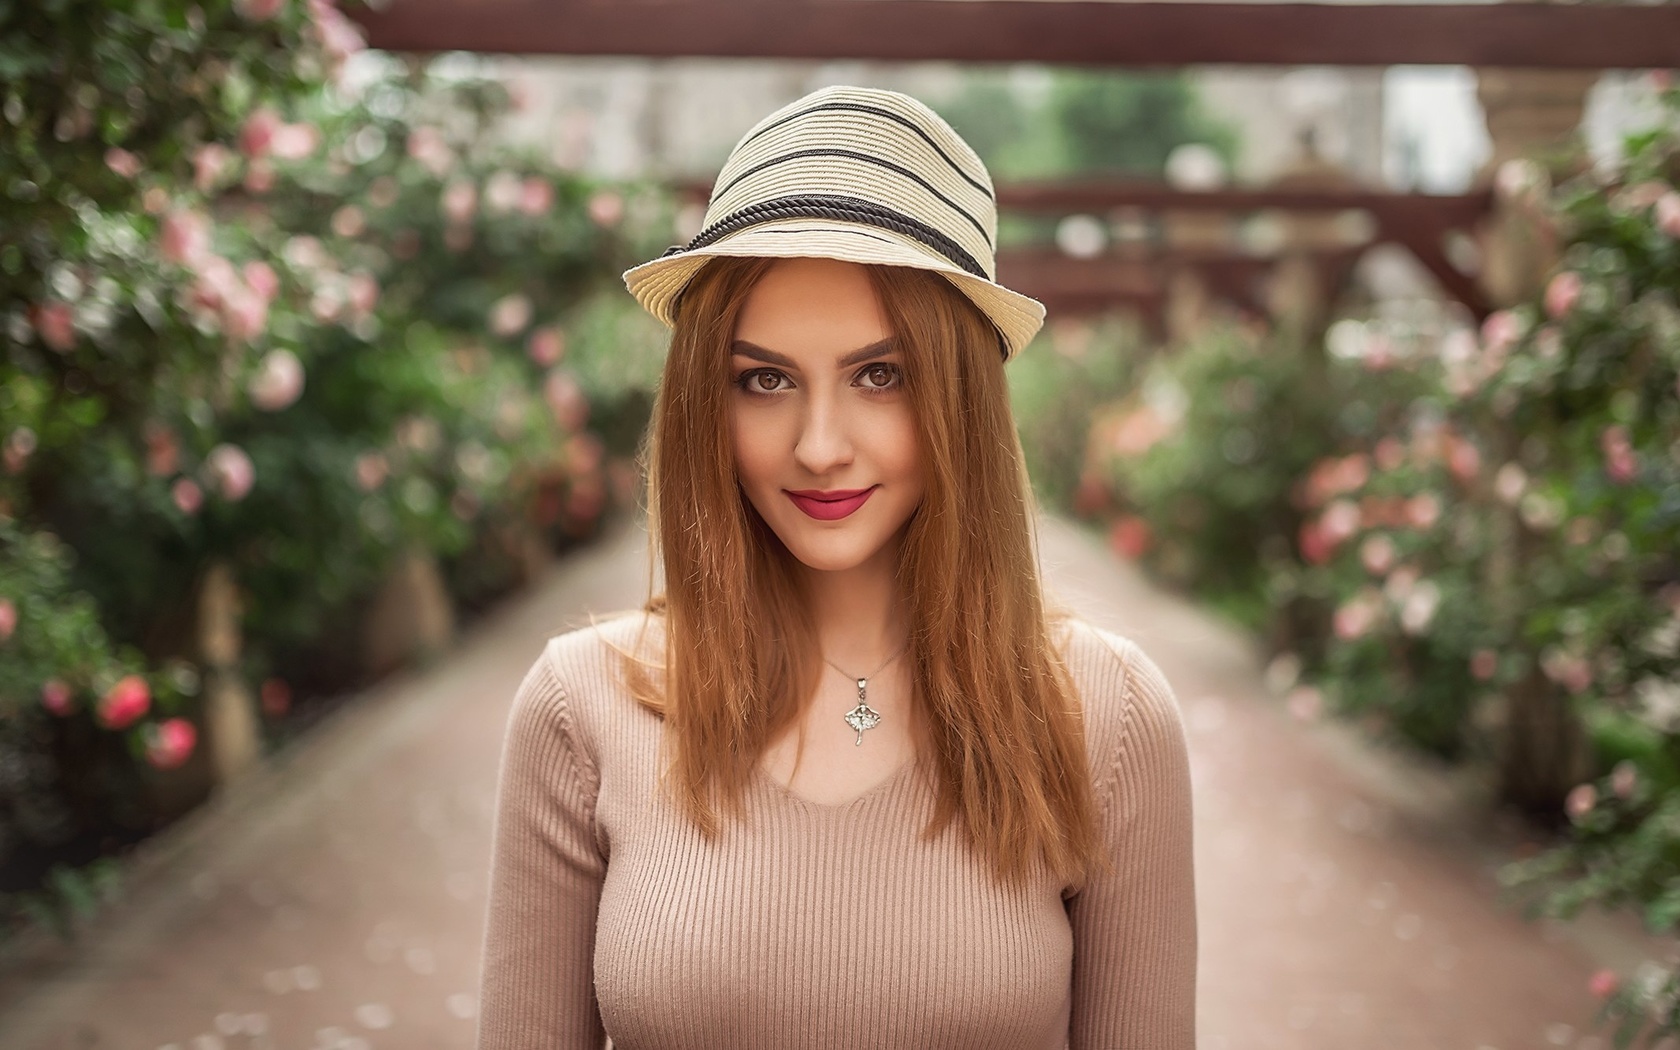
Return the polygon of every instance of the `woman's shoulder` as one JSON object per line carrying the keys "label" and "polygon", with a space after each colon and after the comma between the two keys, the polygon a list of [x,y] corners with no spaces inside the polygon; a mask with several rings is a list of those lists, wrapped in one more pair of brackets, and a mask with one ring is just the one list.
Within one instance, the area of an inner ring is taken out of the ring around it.
{"label": "woman's shoulder", "polygon": [[591,615],[589,623],[573,626],[552,635],[546,642],[544,654],[558,666],[589,675],[611,665],[614,653],[635,653],[646,659],[657,659],[661,650],[664,617],[636,609]]}
{"label": "woman's shoulder", "polygon": [[592,754],[597,753],[603,736],[617,736],[626,718],[634,718],[640,709],[631,696],[626,677],[627,666],[637,657],[652,671],[662,652],[662,618],[636,610],[592,615],[588,623],[566,627],[547,638],[521,686],[515,709],[515,720],[541,722],[570,734]]}
{"label": "woman's shoulder", "polygon": [[1116,756],[1128,740],[1167,739],[1182,734],[1182,721],[1177,698],[1162,669],[1138,642],[1126,636],[1099,626],[1080,616],[1071,616],[1061,625],[1060,642],[1062,653],[1081,700],[1089,746],[1093,756]]}

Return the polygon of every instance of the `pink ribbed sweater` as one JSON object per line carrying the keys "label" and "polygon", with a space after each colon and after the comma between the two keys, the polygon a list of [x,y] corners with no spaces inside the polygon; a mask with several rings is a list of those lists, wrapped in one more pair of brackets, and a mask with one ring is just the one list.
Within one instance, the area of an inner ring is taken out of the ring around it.
{"label": "pink ribbed sweater", "polygon": [[640,617],[632,614],[551,638],[521,684],[510,716],[498,790],[478,1032],[478,1050],[601,1050],[610,1035],[613,1050],[868,1048],[979,1050],[1193,1050],[1197,950],[1190,775],[1177,701],[1159,669],[1133,642],[1078,621],[1064,650],[1086,704],[1086,737],[1115,873],[1076,887],[1042,876],[1023,890],[1007,891],[964,846],[956,822],[931,844],[917,841],[935,800],[931,781],[915,763],[852,802],[831,806],[802,800],[762,771],[747,793],[748,819],[709,844],[655,788],[659,718],[633,702],[616,680],[616,657],[600,636],[631,650]]}

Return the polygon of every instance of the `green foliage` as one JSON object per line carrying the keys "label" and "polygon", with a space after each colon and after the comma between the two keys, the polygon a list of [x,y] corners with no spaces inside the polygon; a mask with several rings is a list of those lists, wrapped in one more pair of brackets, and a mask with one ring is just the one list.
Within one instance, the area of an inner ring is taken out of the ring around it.
{"label": "green foliage", "polygon": [[1138,73],[1073,69],[1042,70],[1026,67],[1015,70],[983,70],[966,72],[962,91],[940,106],[941,113],[974,148],[998,182],[1056,178],[1101,173],[1160,178],[1169,152],[1179,145],[1196,142],[1211,146],[1230,163],[1234,161],[1238,139],[1235,130],[1214,121],[1200,107],[1189,78],[1181,73]]}
{"label": "green foliage", "polygon": [[1139,368],[1141,338],[1132,328],[1112,318],[1090,322],[1071,321],[1054,324],[1009,364],[1006,371],[1014,416],[1036,496],[1044,505],[1066,509],[1076,501],[1086,458],[1090,422],[1097,410],[1129,388]]}

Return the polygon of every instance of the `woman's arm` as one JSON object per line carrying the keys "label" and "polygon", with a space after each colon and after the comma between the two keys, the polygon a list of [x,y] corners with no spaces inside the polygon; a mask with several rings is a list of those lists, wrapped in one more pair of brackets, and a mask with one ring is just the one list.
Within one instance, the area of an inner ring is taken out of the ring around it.
{"label": "woman's arm", "polygon": [[1173,691],[1157,665],[1133,642],[1121,642],[1115,683],[1123,698],[1121,734],[1112,767],[1093,769],[1103,814],[1103,835],[1115,871],[1095,875],[1067,904],[1075,940],[1069,1050],[1194,1050],[1198,940],[1193,859],[1191,782],[1183,726]]}
{"label": "woman's arm", "polygon": [[600,1050],[606,1042],[594,991],[592,968],[596,915],[605,863],[595,836],[594,811],[599,776],[574,731],[569,698],[545,649],[518,688],[509,719],[502,758],[495,818],[477,1041],[478,1050]]}

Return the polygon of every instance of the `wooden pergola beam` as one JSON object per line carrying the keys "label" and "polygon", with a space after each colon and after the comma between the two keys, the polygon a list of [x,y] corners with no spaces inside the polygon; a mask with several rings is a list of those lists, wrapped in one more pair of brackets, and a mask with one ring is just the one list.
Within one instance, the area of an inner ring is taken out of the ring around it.
{"label": "wooden pergola beam", "polygon": [[[1450,195],[1400,193],[1349,188],[1236,188],[1201,191],[1177,189],[1164,182],[1105,178],[1043,183],[1004,184],[997,187],[997,202],[1002,211],[1062,214],[1101,213],[1128,208],[1177,212],[1206,211],[1238,214],[1274,209],[1300,213],[1332,213],[1364,209],[1378,215],[1403,210],[1408,214],[1424,213],[1437,221],[1460,226],[1469,225],[1491,210],[1492,190]],[[702,201],[709,188],[700,191]]]}
{"label": "wooden pergola beam", "polygon": [[373,48],[414,52],[455,50],[531,54],[1052,63],[1101,66],[1166,67],[1207,64],[1377,66],[1420,64],[1605,69],[1680,67],[1680,5],[1506,3],[1445,5],[1249,3],[1095,2],[1088,0],[549,0],[390,0],[383,10],[355,10]]}

